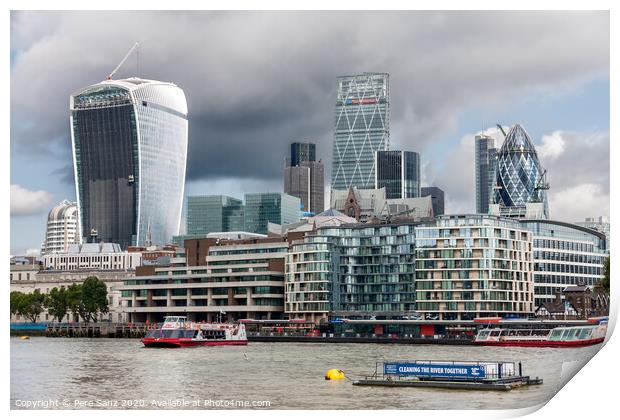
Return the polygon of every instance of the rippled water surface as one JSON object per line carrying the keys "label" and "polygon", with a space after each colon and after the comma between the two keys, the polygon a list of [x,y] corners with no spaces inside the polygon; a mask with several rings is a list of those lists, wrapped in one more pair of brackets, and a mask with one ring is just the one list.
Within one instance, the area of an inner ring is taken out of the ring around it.
{"label": "rippled water surface", "polygon": [[[29,341],[11,337],[11,408],[22,408],[25,401],[67,401],[70,409],[75,407],[74,401],[102,401],[101,406],[110,401],[138,400],[147,408],[153,408],[154,401],[187,400],[213,400],[269,401],[271,408],[324,409],[477,409],[523,408],[543,403],[556,393],[563,382],[560,377],[563,362],[586,361],[600,349],[600,345],[577,349],[511,348],[466,346],[296,343],[251,343],[246,347],[205,347],[181,349],[144,349],[138,339],[80,339],[33,337]],[[329,368],[343,369],[348,377],[355,379],[375,371],[375,362],[383,359],[406,359],[523,361],[524,374],[543,378],[544,385],[520,388],[508,392],[423,389],[415,388],[353,387],[351,381],[324,381],[324,375]]]}

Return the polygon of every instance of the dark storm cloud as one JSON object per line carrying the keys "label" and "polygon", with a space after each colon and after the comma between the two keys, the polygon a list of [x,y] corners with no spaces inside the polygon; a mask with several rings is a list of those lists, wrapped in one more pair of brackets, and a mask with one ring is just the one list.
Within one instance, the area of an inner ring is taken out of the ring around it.
{"label": "dark storm cloud", "polygon": [[[316,140],[329,173],[336,76],[367,71],[390,72],[391,76],[392,114],[392,144],[413,146],[421,152],[440,135],[454,135],[459,113],[468,106],[498,107],[532,89],[559,89],[609,75],[609,15],[605,12],[346,12],[21,12],[11,15],[11,47],[15,54],[11,76],[11,143],[16,150],[70,157],[68,98],[73,91],[101,80],[114,68],[134,41],[140,42],[140,76],[174,82],[187,92],[190,120],[187,180],[213,179],[219,177],[273,179],[279,177],[288,142],[299,140]],[[116,76],[125,77],[135,75],[136,62],[133,56]]]}

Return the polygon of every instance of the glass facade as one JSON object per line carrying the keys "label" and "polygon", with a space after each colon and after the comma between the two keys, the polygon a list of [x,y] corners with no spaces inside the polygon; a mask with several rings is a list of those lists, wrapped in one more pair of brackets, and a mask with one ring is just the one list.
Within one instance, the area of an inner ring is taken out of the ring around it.
{"label": "glass facade", "polygon": [[299,166],[301,162],[316,162],[316,145],[313,143],[303,143],[297,142],[291,144],[291,153],[290,157],[289,166],[296,167],[294,166]]}
{"label": "glass facade", "polygon": [[375,315],[399,315],[415,309],[414,271],[414,246],[415,238],[413,225],[384,225],[372,226],[360,224],[337,227],[319,228],[315,234],[306,236],[302,242],[294,242],[287,256],[285,280],[286,290],[286,312],[294,316],[305,316],[316,320],[329,316],[367,317]]}
{"label": "glass facade", "polygon": [[360,188],[370,189],[374,188],[375,178],[375,165],[374,152],[381,150],[388,150],[390,129],[389,118],[389,75],[385,73],[365,73],[361,75],[338,77],[338,81],[333,149],[332,172],[332,189],[344,190],[354,186]]}
{"label": "glass facade", "polygon": [[243,212],[244,208],[242,200],[222,195],[216,195],[212,196],[189,196],[187,203],[186,230],[186,235],[205,235],[212,232],[221,232],[244,231],[244,225]]}
{"label": "glass facade", "polygon": [[80,229],[86,241],[95,231],[97,241],[118,243],[123,247],[168,243],[179,231],[185,176],[187,145],[187,107],[183,91],[173,84],[133,78],[119,81],[109,80],[86,88],[71,96],[71,128],[77,196],[80,215]]}
{"label": "glass facade", "polygon": [[245,194],[245,200],[244,221],[245,231],[253,233],[267,234],[269,222],[282,225],[296,222],[300,220],[300,199],[284,193],[254,193],[252,194]]}
{"label": "glass facade", "polygon": [[444,191],[437,187],[430,186],[432,187],[421,187],[421,197],[431,196],[434,217],[435,216],[443,215],[445,212]]}
{"label": "glass facade", "polygon": [[376,175],[375,188],[379,188],[386,187],[386,199],[409,198],[413,198],[420,197],[420,160],[418,152],[402,151],[376,151],[375,158]]}
{"label": "glass facade", "polygon": [[497,150],[495,147],[495,139],[485,135],[477,135],[475,138],[475,178],[476,200],[476,213],[485,214],[489,213],[489,205],[492,201],[496,177],[495,173],[497,158]]}
{"label": "glass facade", "polygon": [[496,188],[494,194],[494,203],[509,210],[520,209],[524,211],[527,203],[540,202],[544,203],[544,215],[548,218],[548,209],[546,191],[540,187],[544,185],[544,171],[540,165],[536,151],[528,135],[520,125],[516,124],[510,129],[502,146],[497,154],[496,177]]}
{"label": "glass facade", "polygon": [[534,259],[535,305],[553,301],[558,293],[568,286],[583,285],[592,287],[602,280],[603,272],[603,263],[608,254],[605,235],[603,233],[579,226],[563,222],[544,220],[523,220],[521,225],[533,233]]}

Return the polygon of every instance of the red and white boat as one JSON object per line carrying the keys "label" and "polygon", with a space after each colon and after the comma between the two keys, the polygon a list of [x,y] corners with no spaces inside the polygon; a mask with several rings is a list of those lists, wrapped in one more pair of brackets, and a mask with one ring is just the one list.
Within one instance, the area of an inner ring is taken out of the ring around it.
{"label": "red and white boat", "polygon": [[150,330],[145,337],[141,340],[145,347],[183,347],[206,346],[237,345],[247,345],[247,336],[244,324],[200,323],[188,322],[186,317],[182,316],[167,316],[160,328]]}
{"label": "red and white boat", "polygon": [[531,347],[579,347],[592,345],[601,343],[604,341],[607,329],[607,318],[597,319],[589,320],[591,325],[564,327],[559,327],[551,329],[520,329],[498,328],[487,328],[479,330],[474,342],[475,344],[489,346],[508,346]]}

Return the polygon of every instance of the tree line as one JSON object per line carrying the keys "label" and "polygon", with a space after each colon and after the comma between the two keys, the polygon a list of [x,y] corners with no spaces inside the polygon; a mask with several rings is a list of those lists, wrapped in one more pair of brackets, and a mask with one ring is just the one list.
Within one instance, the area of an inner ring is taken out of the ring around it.
{"label": "tree line", "polygon": [[80,284],[75,283],[65,288],[65,286],[55,287],[46,294],[37,289],[30,293],[14,291],[10,295],[10,307],[11,315],[21,315],[32,322],[36,322],[42,312],[47,309],[48,314],[60,322],[70,312],[78,315],[87,322],[97,322],[98,317],[108,313],[109,311],[107,293],[107,288],[104,282],[92,276],[87,278]]}

